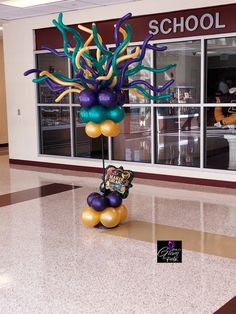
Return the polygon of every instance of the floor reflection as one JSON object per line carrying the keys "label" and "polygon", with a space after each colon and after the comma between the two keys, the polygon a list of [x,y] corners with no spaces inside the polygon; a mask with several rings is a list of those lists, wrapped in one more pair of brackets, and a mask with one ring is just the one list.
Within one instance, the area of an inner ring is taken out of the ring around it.
{"label": "floor reflection", "polygon": [[181,239],[182,241],[182,248],[188,250],[210,254],[225,257],[236,259],[236,250],[234,250],[236,243],[236,238],[221,235],[198,231],[188,229],[156,224],[140,221],[129,221],[118,228],[102,231],[105,233],[137,240],[156,243],[158,240]]}
{"label": "floor reflection", "polygon": [[[146,313],[150,314],[163,313],[213,313],[235,295],[236,265],[235,247],[236,235],[236,201],[235,190],[139,179],[135,179],[129,197],[123,201],[128,209],[129,214],[127,222],[117,228],[104,231],[96,228],[88,229],[83,226],[80,218],[82,210],[87,206],[86,195],[96,190],[101,180],[100,176],[63,170],[59,173],[56,169],[45,169],[18,166],[10,169],[5,155],[0,157],[0,194],[14,193],[52,183],[82,186],[78,189],[74,189],[1,207],[0,216],[0,242],[1,256],[0,263],[1,313],[7,314],[30,313],[61,314],[68,313],[72,314],[85,313],[97,314],[118,313]],[[157,240],[182,240],[183,248],[182,263],[169,265],[157,263]]]}
{"label": "floor reflection", "polygon": [[186,132],[180,131],[178,132],[162,133],[157,135],[157,153],[156,157],[157,159],[157,163],[163,164],[183,166],[198,167],[200,166],[200,135],[199,131],[190,131]]}

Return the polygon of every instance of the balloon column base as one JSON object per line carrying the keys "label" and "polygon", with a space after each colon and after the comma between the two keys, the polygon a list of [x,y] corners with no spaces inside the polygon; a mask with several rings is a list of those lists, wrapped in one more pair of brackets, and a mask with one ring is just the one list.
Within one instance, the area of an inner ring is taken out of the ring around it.
{"label": "balloon column base", "polygon": [[124,222],[127,217],[128,214],[126,206],[122,204],[118,207],[108,207],[101,211],[98,211],[90,207],[83,209],[81,218],[82,222],[85,226],[90,228],[95,227],[99,229],[106,228],[112,228],[117,227],[120,223]]}
{"label": "balloon column base", "polygon": [[102,230],[106,230],[107,228],[100,223],[99,224],[94,227],[94,228]]}
{"label": "balloon column base", "polygon": [[95,228],[101,230],[114,229],[118,227],[119,225],[119,224],[114,227],[110,228],[105,227],[105,226],[100,223],[93,228]]}

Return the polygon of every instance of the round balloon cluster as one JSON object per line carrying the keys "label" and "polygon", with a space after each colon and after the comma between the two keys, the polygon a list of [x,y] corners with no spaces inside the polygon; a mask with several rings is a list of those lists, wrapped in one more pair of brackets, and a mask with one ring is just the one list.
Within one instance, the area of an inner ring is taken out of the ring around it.
{"label": "round balloon cluster", "polygon": [[[120,131],[120,127],[119,122],[124,119],[125,113],[122,107],[125,101],[124,92],[132,94],[141,99],[147,98],[158,101],[172,97],[172,93],[165,93],[173,83],[173,79],[168,80],[161,86],[157,82],[155,87],[145,80],[139,79],[133,79],[135,75],[141,77],[140,72],[144,71],[156,73],[162,73],[176,66],[176,64],[170,64],[160,68],[149,67],[144,65],[143,62],[148,49],[157,52],[162,52],[166,50],[167,46],[159,47],[149,43],[153,36],[151,33],[146,37],[142,44],[137,46],[132,49],[129,48],[132,36],[132,26],[125,21],[133,15],[130,12],[117,21],[114,27],[114,34],[115,48],[112,50],[108,48],[99,32],[95,23],[89,28],[82,25],[78,25],[78,29],[64,24],[63,19],[63,14],[59,13],[58,20],[53,19],[53,23],[58,29],[62,35],[64,52],[60,52],[53,48],[46,46],[41,47],[62,58],[67,57],[71,63],[73,76],[70,77],[58,72],[51,72],[47,70],[42,70],[37,68],[26,71],[24,75],[35,73],[39,76],[32,81],[38,83],[44,82],[55,94],[55,102],[59,102],[67,95],[71,93],[79,94],[79,101],[82,108],[80,114],[81,119],[86,125],[86,132],[89,137],[95,138],[101,135],[114,137],[118,135]],[[90,46],[95,45],[96,56],[90,52]]]}
{"label": "round balloon cluster", "polygon": [[101,134],[107,137],[109,136],[116,137],[120,132],[120,127],[119,123],[124,119],[125,113],[123,106],[125,99],[125,94],[121,91],[117,91],[107,88],[97,91],[86,89],[81,92],[79,96],[80,106],[81,104],[80,117],[82,122],[86,123],[85,131],[88,136],[94,138],[99,137]]}
{"label": "round balloon cluster", "polygon": [[122,199],[121,194],[115,191],[109,193],[106,195],[102,195],[98,193],[94,192],[90,194],[87,198],[87,202],[89,206],[82,211],[82,221],[85,226],[90,227],[94,227],[100,223],[107,228],[111,228],[115,227],[125,220],[128,214],[127,209],[122,203]]}

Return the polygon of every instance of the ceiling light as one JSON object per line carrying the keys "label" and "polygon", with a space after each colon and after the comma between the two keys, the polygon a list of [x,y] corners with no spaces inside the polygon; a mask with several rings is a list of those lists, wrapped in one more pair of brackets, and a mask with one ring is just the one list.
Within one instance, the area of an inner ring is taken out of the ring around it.
{"label": "ceiling light", "polygon": [[49,3],[60,2],[63,0],[10,0],[2,2],[1,3],[1,4],[10,6],[22,8],[27,7],[31,7],[39,5],[47,4]]}

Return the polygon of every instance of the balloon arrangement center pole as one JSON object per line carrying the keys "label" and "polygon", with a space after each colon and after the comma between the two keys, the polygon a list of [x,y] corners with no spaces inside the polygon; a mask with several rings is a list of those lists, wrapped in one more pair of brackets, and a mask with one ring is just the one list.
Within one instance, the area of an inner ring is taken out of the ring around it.
{"label": "balloon arrangement center pole", "polygon": [[101,135],[101,139],[102,153],[102,159],[103,175],[103,181],[104,193],[105,195],[105,155],[104,150],[105,152],[104,145],[104,137],[105,136]]}

